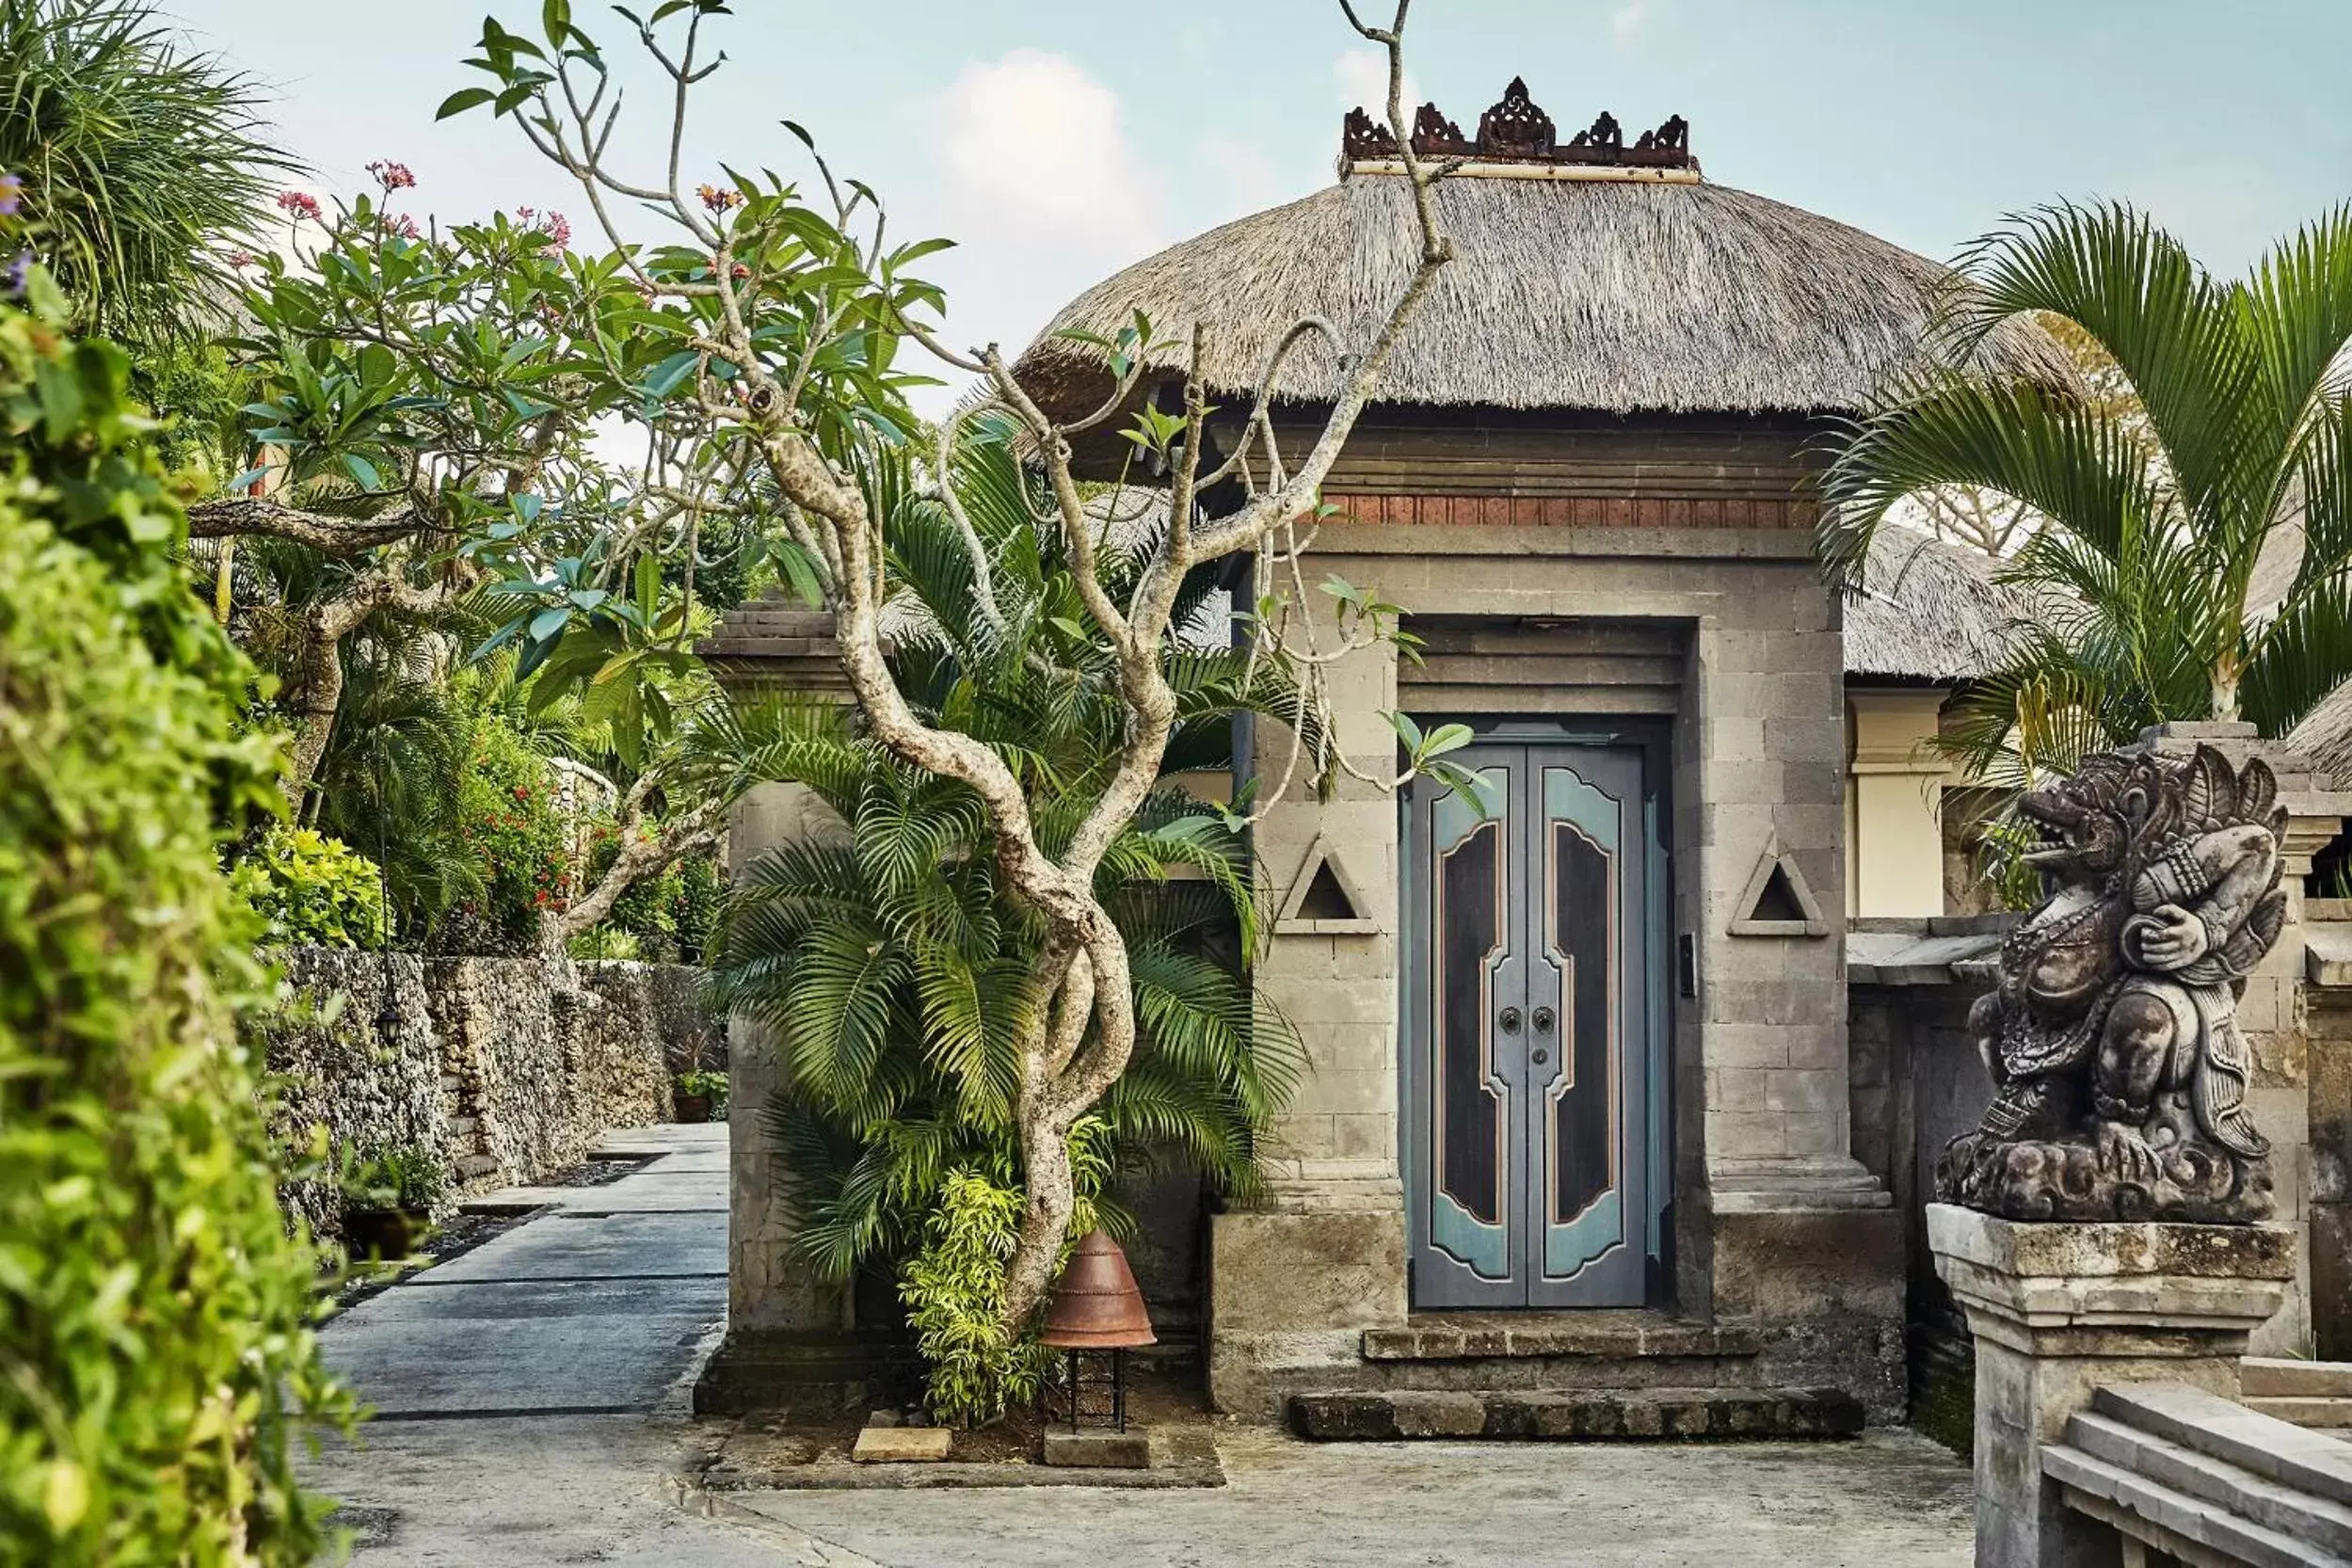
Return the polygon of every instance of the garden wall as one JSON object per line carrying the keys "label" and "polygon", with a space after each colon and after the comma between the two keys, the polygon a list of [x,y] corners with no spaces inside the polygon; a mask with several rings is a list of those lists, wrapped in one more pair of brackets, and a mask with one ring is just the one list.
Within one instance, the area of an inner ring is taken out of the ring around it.
{"label": "garden wall", "polygon": [[[540,1180],[576,1163],[606,1130],[669,1119],[669,1074],[689,1066],[724,1064],[724,1033],[712,1026],[698,1000],[699,968],[625,962],[576,963],[536,958],[436,958],[301,947],[277,954],[291,996],[264,1032],[267,1068],[280,1080],[282,1125],[295,1131],[323,1123],[337,1148],[418,1143],[443,1152],[456,1197]],[[296,1183],[288,1199],[322,1235],[340,1227],[331,1179]],[[389,972],[397,1021],[387,1045],[376,1028]]]}

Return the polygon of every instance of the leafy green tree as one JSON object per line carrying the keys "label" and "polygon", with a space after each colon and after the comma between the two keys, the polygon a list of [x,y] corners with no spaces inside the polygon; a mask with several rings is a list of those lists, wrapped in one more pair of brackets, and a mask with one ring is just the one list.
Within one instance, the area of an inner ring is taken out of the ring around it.
{"label": "leafy green tree", "polygon": [[[1397,634],[1398,608],[1347,584],[1329,584],[1329,604],[1304,588],[1300,562],[1322,510],[1320,488],[1383,378],[1391,350],[1452,253],[1430,191],[1445,171],[1413,152],[1405,116],[1401,40],[1410,0],[1398,0],[1389,26],[1368,26],[1346,0],[1339,7],[1354,34],[1384,50],[1389,67],[1389,116],[1410,194],[1412,276],[1390,311],[1358,341],[1316,319],[1279,335],[1266,377],[1310,338],[1322,337],[1337,363],[1323,427],[1297,453],[1275,449],[1267,396],[1222,397],[1230,446],[1208,456],[1212,397],[1198,371],[1201,346],[1158,340],[1146,319],[1088,347],[1110,371],[1110,396],[1094,414],[1060,422],[1040,408],[995,347],[959,354],[932,328],[943,296],[916,270],[944,241],[897,242],[872,190],[817,163],[824,192],[808,200],[777,176],[737,173],[688,189],[684,173],[693,90],[721,63],[703,49],[703,26],[729,10],[722,0],[666,0],[644,15],[621,12],[675,90],[644,172],[630,168],[617,82],[568,0],[545,0],[531,37],[487,20],[473,65],[489,79],[452,95],[442,116],[488,107],[574,179],[645,301],[626,327],[654,355],[631,418],[677,458],[661,489],[696,517],[769,494],[793,548],[774,557],[790,580],[833,611],[843,672],[867,734],[899,760],[973,792],[1007,893],[1045,926],[1015,1029],[1023,1208],[1001,1303],[1007,1338],[1017,1338],[1043,1302],[1079,1203],[1071,1137],[1126,1074],[1141,1039],[1128,944],[1096,881],[1154,792],[1184,722],[1177,611],[1198,568],[1227,561],[1256,568],[1244,621],[1249,662],[1293,676],[1292,735],[1320,735],[1329,664]],[[1048,805],[1050,786],[980,734],[984,715],[949,709],[928,717],[885,648],[898,488],[918,490],[938,510],[949,546],[968,564],[968,601],[1011,669],[1036,648],[1029,607],[1007,595],[1008,561],[1051,538],[1067,563],[1068,600],[1052,614],[1101,657],[1120,720],[1086,789]],[[1116,592],[1101,568],[1103,519],[1092,512],[1072,465],[1080,435],[1141,407],[1124,431],[1145,464],[1168,479],[1168,519]],[[962,430],[1004,424],[1039,470],[1045,500],[1016,534],[995,540],[958,503],[952,479]],[[903,394],[927,378],[903,360],[977,376],[979,394],[941,426],[927,461],[904,459],[915,432]],[[1318,744],[1230,818],[1239,829],[1293,782],[1327,783],[1362,764]],[[1469,741],[1461,726],[1427,734],[1399,727],[1406,779]],[[611,224],[622,200],[664,219],[671,244],[635,247]]]}
{"label": "leafy green tree", "polygon": [[37,273],[34,297],[55,303],[50,320],[0,311],[0,1564],[33,1566],[304,1564],[320,1545],[320,1508],[296,1483],[289,1448],[305,1423],[345,1409],[318,1361],[312,1331],[317,1255],[283,1224],[254,1071],[238,1042],[233,1012],[265,997],[251,953],[259,924],[231,895],[216,858],[227,839],[275,806],[275,746],[233,728],[249,670],[185,588],[175,559],[186,528],[144,442],[152,427],[126,399],[128,361],[113,345],[62,337],[63,302]]}
{"label": "leafy green tree", "polygon": [[1904,386],[1855,430],[1826,473],[1823,552],[1833,568],[1856,573],[1877,524],[1904,498],[1959,486],[2010,498],[2045,520],[2004,569],[2009,579],[2052,589],[2043,624],[2018,628],[2009,662],[1963,698],[1955,744],[1986,777],[2019,780],[2164,720],[2251,719],[2269,736],[2284,732],[2352,672],[2352,392],[2339,361],[2352,337],[2352,209],[2340,208],[2283,241],[2244,280],[2217,281],[2145,216],[2123,206],[2042,209],[1978,243],[1965,259],[1946,324],[1960,357],[2008,318],[2037,313],[2079,335],[2099,371],[2086,388],[1994,379],[1962,371]]}
{"label": "leafy green tree", "polygon": [[[1020,1048],[1041,1003],[1035,975],[1051,930],[1008,884],[993,823],[970,786],[904,762],[841,715],[820,711],[760,715],[741,744],[746,768],[808,785],[845,826],[840,840],[788,845],[752,866],[729,904],[712,964],[721,1003],[763,1027],[783,1087],[767,1113],[790,1154],[800,1246],[822,1274],[839,1280],[877,1263],[894,1272],[932,1370],[932,1404],[942,1418],[989,1418],[1032,1385],[1038,1365],[1026,1325],[1002,1321],[1003,1273],[1021,1208]],[[1245,840],[1229,830],[1225,809],[1186,793],[1168,776],[1103,856],[1095,888],[1125,942],[1138,1040],[1125,1072],[1072,1131],[1077,1229],[1092,1224],[1111,1173],[1164,1158],[1190,1165],[1227,1194],[1256,1191],[1263,1137],[1304,1064],[1283,1020],[1258,1015],[1245,973],[1257,936]],[[978,530],[995,568],[1000,631],[974,600],[971,564],[947,506],[910,485],[904,456],[878,455],[865,474],[891,544],[888,570],[900,614],[893,656],[898,681],[926,723],[953,721],[1020,771],[1045,843],[1060,844],[1119,764],[1123,710],[1114,658],[1084,632],[1073,568],[1057,534],[1036,527],[1045,482],[1014,456],[1009,428],[968,431],[952,479],[956,507]],[[1187,647],[1170,657],[1180,718],[1165,758],[1172,774],[1228,765],[1233,714],[1246,707],[1295,712],[1297,694],[1279,670],[1237,648]],[[1126,590],[1150,559],[1150,530],[1140,518],[1107,533],[1095,565],[1112,592]],[[1182,586],[1187,621],[1215,585],[1206,568]]]}
{"label": "leafy green tree", "polygon": [[[241,577],[253,598],[237,615],[281,677],[278,703],[294,728],[289,794],[307,810],[349,829],[347,800],[371,800],[379,730],[340,724],[347,687],[364,679],[386,700],[405,683],[446,684],[452,666],[510,655],[526,724],[560,710],[618,766],[617,852],[592,884],[541,908],[537,945],[552,952],[603,920],[631,887],[715,841],[728,802],[696,791],[729,775],[689,762],[687,735],[719,696],[692,647],[711,618],[690,571],[670,577],[664,566],[699,560],[706,507],[680,501],[661,481],[677,456],[664,436],[633,466],[608,459],[596,435],[619,411],[637,407],[671,348],[638,329],[646,305],[620,255],[581,256],[561,215],[522,212],[445,231],[422,228],[389,205],[414,179],[401,164],[375,165],[380,193],[344,209],[296,214],[296,257],[265,257],[245,299],[254,331],[236,347],[263,394],[247,408],[249,439],[266,459],[249,475],[262,492],[217,497],[192,507],[193,532],[205,539],[255,541]],[[737,514],[718,556],[738,586],[760,536]],[[402,907],[464,901],[406,863]],[[411,700],[406,736],[409,761],[425,763],[430,701]]]}
{"label": "leafy green tree", "polygon": [[232,264],[236,252],[258,248],[264,211],[295,163],[273,143],[264,117],[266,97],[255,80],[184,45],[148,0],[0,0],[0,168],[19,180],[28,245],[73,302],[79,327],[146,348],[198,341],[226,323],[236,294]]}
{"label": "leafy green tree", "polygon": [[[808,784],[848,830],[840,840],[788,845],[752,867],[726,915],[712,968],[721,1003],[764,1028],[783,1085],[766,1113],[790,1155],[800,1248],[828,1280],[880,1264],[894,1274],[929,1368],[929,1404],[941,1420],[987,1420],[1033,1393],[1043,1361],[1027,1325],[1004,1320],[1004,1288],[1021,1217],[1020,1043],[1038,1004],[1035,973],[1050,930],[1007,886],[988,814],[970,786],[904,763],[836,713],[765,716],[745,737],[745,760],[762,775]],[[1263,1136],[1304,1065],[1287,1024],[1257,1013],[1245,973],[1256,934],[1244,845],[1221,808],[1189,796],[1169,777],[1103,856],[1096,889],[1125,939],[1139,1036],[1127,1070],[1070,1132],[1075,1233],[1117,1215],[1102,1197],[1112,1172],[1174,1158],[1230,1195],[1256,1192]],[[956,499],[984,533],[1019,644],[1004,647],[971,598],[971,564],[944,508],[880,472],[870,477],[875,494],[895,499],[887,528],[903,618],[894,654],[904,690],[932,723],[952,717],[1019,767],[1048,844],[1068,833],[1120,757],[1121,708],[1113,662],[1070,615],[1079,594],[1058,539],[1034,528],[1043,482],[1022,469],[1000,436],[966,444]],[[1246,695],[1288,711],[1297,695],[1236,648],[1187,648],[1171,672],[1184,719],[1168,753],[1171,769],[1208,769],[1230,762],[1231,718]],[[1123,588],[1148,559],[1148,540],[1119,540],[1097,561],[1105,582]],[[1214,582],[1202,570],[1182,596],[1195,605]]]}

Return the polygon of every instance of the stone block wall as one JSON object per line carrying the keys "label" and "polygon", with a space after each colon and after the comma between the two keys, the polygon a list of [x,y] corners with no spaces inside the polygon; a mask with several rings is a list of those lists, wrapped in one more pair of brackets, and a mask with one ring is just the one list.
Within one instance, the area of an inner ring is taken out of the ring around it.
{"label": "stone block wall", "polygon": [[[724,1059],[722,1037],[700,1007],[698,968],[621,962],[578,964],[532,958],[439,958],[303,948],[278,954],[287,992],[285,1004],[260,1031],[264,1062],[279,1083],[279,1124],[293,1133],[321,1124],[337,1150],[415,1143],[441,1150],[452,1175],[455,1197],[540,1180],[576,1163],[605,1130],[667,1120],[671,1072]],[[296,1183],[286,1199],[321,1235],[336,1235],[341,1216],[330,1178]],[[388,974],[398,1022],[388,1046],[376,1030]]]}

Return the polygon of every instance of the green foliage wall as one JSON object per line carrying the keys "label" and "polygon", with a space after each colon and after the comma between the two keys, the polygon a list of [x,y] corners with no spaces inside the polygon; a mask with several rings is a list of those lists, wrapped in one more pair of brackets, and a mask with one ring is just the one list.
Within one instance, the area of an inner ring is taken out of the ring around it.
{"label": "green foliage wall", "polygon": [[336,1405],[312,1340],[314,1253],[283,1227],[253,1073],[237,1041],[232,1010],[257,994],[252,922],[229,894],[216,856],[232,826],[273,797],[274,754],[232,733],[247,666],[189,595],[168,557],[184,533],[124,395],[125,358],[108,344],[67,343],[41,320],[0,312],[0,1565],[304,1563],[318,1544],[317,1515],[289,1469],[288,1440],[298,1420]]}

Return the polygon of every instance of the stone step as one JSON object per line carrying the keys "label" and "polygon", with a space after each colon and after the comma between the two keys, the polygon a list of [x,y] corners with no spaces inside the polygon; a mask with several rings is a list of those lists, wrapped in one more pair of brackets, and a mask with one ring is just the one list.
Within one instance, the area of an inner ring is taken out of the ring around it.
{"label": "stone step", "polygon": [[2292,1425],[2202,1390],[2178,1384],[2104,1384],[2094,1391],[2093,1413],[2248,1471],[2261,1479],[2352,1509],[2352,1445]]}
{"label": "stone step", "polygon": [[2241,1401],[2249,1409],[2299,1427],[2329,1431],[2352,1429],[2352,1398],[2248,1397]]}
{"label": "stone step", "polygon": [[2248,1356],[2240,1364],[2241,1394],[2247,1398],[2352,1400],[2352,1363]]}
{"label": "stone step", "polygon": [[2070,1417],[2065,1446],[2172,1492],[2292,1539],[2316,1544],[2338,1555],[2352,1555],[2352,1509],[2269,1480],[2245,1467],[2093,1412]]}
{"label": "stone step", "polygon": [[2176,1557],[2194,1550],[2193,1562],[2225,1561],[2253,1568],[2347,1568],[2346,1560],[2296,1534],[2274,1529],[2222,1508],[2207,1505],[2132,1468],[2106,1461],[2066,1444],[2055,1444],[2042,1449],[2044,1474],[2062,1488],[2070,1505],[2102,1518],[2141,1540],[2151,1540]]}
{"label": "stone step", "polygon": [[1299,1436],[1317,1441],[1389,1441],[1404,1439],[1492,1439],[1548,1441],[1706,1440],[1855,1437],[1862,1433],[1865,1415],[1860,1402],[1842,1391],[1736,1388],[1631,1389],[1564,1392],[1481,1391],[1349,1391],[1294,1394],[1288,1403],[1289,1425]]}
{"label": "stone step", "polygon": [[1672,1388],[1756,1388],[1759,1337],[1745,1328],[1691,1321],[1652,1312],[1421,1312],[1400,1325],[1368,1329],[1361,1335],[1362,1375],[1348,1381],[1377,1389],[1440,1391],[1557,1391]]}
{"label": "stone step", "polygon": [[1463,1312],[1415,1314],[1400,1326],[1367,1329],[1362,1336],[1363,1355],[1372,1361],[1546,1358],[1564,1357],[1753,1357],[1761,1348],[1754,1333],[1738,1327],[1700,1322],[1644,1312]]}

